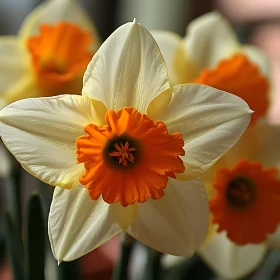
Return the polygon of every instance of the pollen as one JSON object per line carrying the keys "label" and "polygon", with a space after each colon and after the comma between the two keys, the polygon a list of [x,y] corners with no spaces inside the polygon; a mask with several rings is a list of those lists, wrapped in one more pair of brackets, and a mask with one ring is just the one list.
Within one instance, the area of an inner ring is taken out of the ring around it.
{"label": "pollen", "polygon": [[160,199],[164,194],[164,190],[167,185],[169,177],[176,178],[176,174],[184,172],[185,168],[181,158],[185,153],[183,148],[184,142],[181,134],[177,133],[169,134],[166,125],[160,121],[155,122],[144,114],[139,113],[136,109],[130,107],[121,109],[116,112],[112,110],[108,111],[105,118],[106,125],[99,127],[93,124],[87,125],[84,129],[86,135],[80,136],[76,141],[77,153],[77,164],[84,164],[85,170],[80,179],[80,183],[88,189],[89,195],[93,200],[97,200],[101,194],[104,201],[110,204],[118,202],[125,207],[136,202],[141,203],[145,202],[148,198],[155,199]]}
{"label": "pollen", "polygon": [[124,166],[127,166],[129,161],[130,162],[133,163],[134,161],[134,157],[132,152],[136,152],[136,148],[133,148],[129,147],[129,144],[127,140],[124,145],[122,141],[119,141],[114,144],[116,151],[113,151],[109,153],[109,156],[117,158],[118,162]]}
{"label": "pollen", "polygon": [[38,35],[30,37],[27,41],[27,46],[31,55],[33,68],[39,85],[42,90],[42,95],[54,95],[62,93],[77,93],[81,91],[82,85],[82,77],[87,65],[93,55],[88,50],[90,44],[92,40],[90,33],[82,30],[76,24],[65,22],[60,22],[54,25],[42,24],[40,27],[40,32]]}
{"label": "pollen", "polygon": [[228,204],[232,207],[238,207],[236,208],[250,206],[254,199],[255,193],[255,191],[252,183],[250,179],[246,177],[245,177],[240,176],[235,178],[228,183],[228,187],[226,193],[226,197]]}
{"label": "pollen", "polygon": [[251,118],[251,124],[266,114],[269,106],[269,98],[268,94],[269,90],[269,84],[267,78],[261,74],[257,66],[253,63],[243,54],[236,54],[230,58],[221,61],[215,69],[204,69],[194,82],[196,83],[205,84],[238,96],[247,102],[250,108],[255,112]]}
{"label": "pollen", "polygon": [[213,215],[213,223],[218,225],[218,232],[226,231],[228,238],[239,245],[243,245],[251,243],[260,243],[266,240],[268,234],[275,232],[280,221],[280,180],[277,179],[277,168],[263,168],[260,162],[250,162],[247,160],[240,160],[232,169],[226,168],[220,169],[217,173],[214,185],[215,193],[209,202],[210,210]]}

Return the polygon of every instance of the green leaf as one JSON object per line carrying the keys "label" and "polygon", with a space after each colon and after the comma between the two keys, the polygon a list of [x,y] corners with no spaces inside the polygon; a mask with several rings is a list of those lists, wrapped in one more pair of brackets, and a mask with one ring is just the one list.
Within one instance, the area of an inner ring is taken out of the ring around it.
{"label": "green leaf", "polygon": [[24,278],[24,260],[22,242],[21,236],[21,232],[17,230],[15,226],[12,221],[11,215],[9,212],[5,212],[4,220],[5,224],[6,245],[10,264],[12,269],[13,277],[14,280],[23,280]]}
{"label": "green leaf", "polygon": [[135,241],[133,237],[132,237],[126,233],[123,233],[122,239],[121,241],[120,256],[118,261],[114,269],[112,280],[126,280],[127,278],[127,274],[130,258],[131,252]]}
{"label": "green leaf", "polygon": [[215,279],[215,275],[212,271],[201,259],[198,255],[194,255],[194,256],[179,263],[170,268],[165,270],[163,279],[166,280],[170,280],[174,279],[179,280],[192,279],[196,279],[211,280]]}
{"label": "green leaf", "polygon": [[29,197],[26,214],[25,237],[25,244],[26,266],[26,275],[28,280],[41,280],[45,279],[44,275],[45,255],[45,228],[43,216],[42,205],[40,198],[38,194],[34,194]]}
{"label": "green leaf", "polygon": [[146,247],[148,251],[148,254],[146,266],[145,268],[143,280],[161,280],[162,278],[162,272],[163,274],[161,263],[161,259],[163,255],[163,254],[148,247]]}
{"label": "green leaf", "polygon": [[12,194],[12,217],[14,221],[14,227],[19,231],[21,231],[22,227],[22,214],[21,210],[22,210],[21,200],[22,180],[21,182],[22,173],[22,169],[19,163],[15,162],[14,165],[10,179]]}
{"label": "green leaf", "polygon": [[61,280],[80,280],[81,278],[80,273],[79,260],[74,260],[76,261],[67,262],[63,262],[59,265],[58,270],[58,279]]}

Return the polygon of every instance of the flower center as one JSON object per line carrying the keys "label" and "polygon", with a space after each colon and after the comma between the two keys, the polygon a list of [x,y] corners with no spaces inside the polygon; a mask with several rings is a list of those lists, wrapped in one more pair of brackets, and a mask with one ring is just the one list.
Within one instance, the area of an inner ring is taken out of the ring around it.
{"label": "flower center", "polygon": [[250,162],[247,160],[241,160],[232,169],[224,168],[220,169],[217,173],[216,179],[214,183],[215,192],[209,203],[210,210],[213,214],[213,223],[218,224],[218,232],[227,231],[227,236],[234,242],[239,245],[244,245],[250,243],[259,243],[265,241],[268,234],[272,233],[276,230],[280,220],[280,180],[277,179],[277,168],[263,168],[260,162]]}
{"label": "flower center", "polygon": [[113,143],[115,149],[113,151],[109,152],[109,156],[116,158],[118,162],[124,166],[128,166],[129,161],[131,163],[135,162],[134,161],[134,157],[133,152],[137,151],[136,150],[136,148],[129,147],[129,142],[127,141],[125,141],[125,145],[123,140],[120,140]]}
{"label": "flower center", "polygon": [[241,207],[248,207],[253,202],[254,198],[254,188],[252,182],[247,178],[242,176],[238,176],[229,182],[226,192],[226,197],[229,205],[236,208]]}
{"label": "flower center", "polygon": [[251,118],[251,123],[254,123],[258,119],[266,114],[269,106],[269,98],[268,96],[269,86],[267,78],[262,75],[256,65],[249,61],[245,55],[241,54],[237,54],[230,58],[221,61],[215,69],[204,69],[194,82],[196,83],[205,84],[236,95],[245,100],[253,111],[255,111]]}
{"label": "flower center", "polygon": [[108,111],[105,118],[106,125],[99,127],[93,124],[89,124],[84,129],[87,134],[76,139],[77,155],[77,163],[83,163],[85,167],[85,171],[80,179],[80,183],[84,185],[88,190],[90,198],[97,200],[101,194],[104,201],[110,204],[118,202],[124,207],[136,203],[134,202],[144,203],[149,197],[153,199],[160,199],[164,194],[164,189],[167,187],[168,177],[176,177],[175,173],[181,173],[185,170],[184,165],[179,156],[184,155],[184,142],[181,133],[169,134],[165,124],[159,121],[155,122],[149,118],[144,114],[140,114],[135,108],[124,108],[116,112],[112,110]]}
{"label": "flower center", "polygon": [[76,93],[80,92],[82,85],[82,76],[92,56],[87,50],[91,41],[91,36],[89,33],[82,30],[75,24],[66,22],[60,22],[54,25],[41,24],[40,28],[40,32],[38,35],[30,37],[27,42],[28,48],[32,56],[33,67],[37,77],[38,82],[43,92],[42,95],[55,95],[61,93]]}

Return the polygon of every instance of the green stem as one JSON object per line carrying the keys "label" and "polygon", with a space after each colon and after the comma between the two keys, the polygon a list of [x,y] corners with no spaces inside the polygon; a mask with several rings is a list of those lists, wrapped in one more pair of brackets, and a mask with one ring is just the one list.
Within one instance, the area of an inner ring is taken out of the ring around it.
{"label": "green stem", "polygon": [[121,252],[119,260],[116,265],[114,270],[112,280],[125,280],[127,279],[127,275],[130,257],[134,242],[134,240],[131,236],[126,233],[123,233],[123,237],[121,243]]}
{"label": "green stem", "polygon": [[148,259],[145,274],[144,280],[160,280],[162,275],[162,270],[161,261],[162,253],[159,252],[152,249],[148,248]]}
{"label": "green stem", "polygon": [[77,258],[77,260],[69,262],[61,262],[63,263],[59,264],[58,271],[58,279],[61,280],[77,280],[81,279],[80,270],[79,261]]}
{"label": "green stem", "polygon": [[31,280],[44,280],[45,252],[45,225],[43,215],[42,204],[40,198],[38,194],[32,194],[29,198],[26,211],[25,236],[25,247],[26,275],[26,279]]}
{"label": "green stem", "polygon": [[14,280],[23,280],[24,278],[24,260],[22,244],[21,236],[20,232],[18,232],[17,228],[14,227],[14,222],[13,224],[12,218],[9,212],[5,212],[5,217],[4,215],[5,221],[5,235],[7,251],[10,265],[11,265],[13,277]]}
{"label": "green stem", "polygon": [[22,190],[21,181],[21,168],[19,164],[15,164],[15,165],[13,168],[11,176],[12,183],[13,207],[14,216],[15,222],[15,227],[16,225],[18,231],[21,232],[22,228],[22,224],[21,203],[21,188]]}

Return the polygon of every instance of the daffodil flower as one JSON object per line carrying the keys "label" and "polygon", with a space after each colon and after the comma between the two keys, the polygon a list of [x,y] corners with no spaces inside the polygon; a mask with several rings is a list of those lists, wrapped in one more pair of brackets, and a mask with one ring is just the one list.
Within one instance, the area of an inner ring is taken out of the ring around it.
{"label": "daffodil flower", "polygon": [[51,0],[43,3],[28,15],[23,24],[19,32],[18,36],[0,36],[0,96],[6,104],[21,99],[31,97],[51,96],[63,93],[80,93],[82,86],[82,76],[93,54],[99,46],[99,40],[94,27],[90,20],[85,13],[74,0]]}
{"label": "daffodil flower", "polygon": [[211,12],[200,17],[191,22],[187,28],[186,36],[183,38],[173,33],[164,31],[156,31],[152,33],[157,42],[166,61],[171,81],[174,84],[192,82],[204,84],[229,92],[238,96],[246,101],[256,113],[252,115],[252,123],[260,117],[264,117],[269,105],[269,99],[267,93],[269,89],[268,74],[269,76],[269,64],[265,55],[257,48],[251,45],[243,45],[239,43],[237,38],[226,19],[216,12]]}
{"label": "daffodil flower", "polygon": [[199,251],[202,257],[218,274],[227,279],[237,279],[251,272],[259,265],[267,251],[267,247],[279,245],[279,229],[277,230],[280,220],[280,181],[277,174],[280,161],[280,153],[278,140],[280,135],[280,128],[270,125],[266,118],[268,112],[270,100],[269,96],[268,63],[264,55],[255,47],[239,44],[229,24],[220,14],[214,12],[205,15],[193,21],[187,29],[187,34],[185,38],[180,40],[177,36],[162,32],[153,34],[157,40],[167,61],[173,80],[177,82],[191,81],[212,86],[221,90],[225,90],[244,99],[255,112],[252,117],[250,125],[235,146],[228,152],[210,169],[204,175],[204,179],[210,200],[211,222],[208,239]]}
{"label": "daffodil flower", "polygon": [[280,181],[278,176],[280,159],[279,141],[280,131],[279,127],[270,125],[264,120],[260,120],[254,125],[249,127],[234,147],[228,152],[204,175],[204,179],[210,199],[210,207],[212,224],[209,239],[200,249],[200,254],[218,274],[228,279],[238,279],[252,272],[262,261],[269,248],[279,248],[280,240],[279,230],[280,214]]}
{"label": "daffodil flower", "polygon": [[124,230],[139,241],[159,251],[176,255],[191,256],[206,236],[208,225],[208,202],[203,183],[198,177],[221,157],[238,139],[249,124],[251,111],[246,102],[235,96],[208,86],[196,84],[182,84],[170,88],[166,65],[156,42],[148,31],[134,21],[118,28],[103,44],[94,55],[84,75],[82,95],[68,95],[20,100],[5,107],[0,114],[0,132],[4,143],[26,170],[46,183],[56,186],[49,216],[49,236],[54,256],[59,262],[73,260],[89,252]]}

